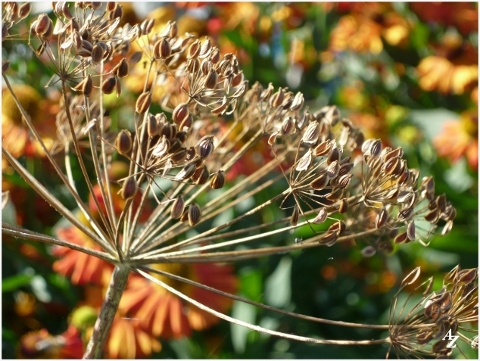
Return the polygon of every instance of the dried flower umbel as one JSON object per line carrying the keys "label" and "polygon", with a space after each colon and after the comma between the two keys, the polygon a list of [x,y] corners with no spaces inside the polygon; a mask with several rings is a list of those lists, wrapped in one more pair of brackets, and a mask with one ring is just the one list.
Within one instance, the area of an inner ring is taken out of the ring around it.
{"label": "dried flower umbel", "polygon": [[[333,244],[355,238],[365,240],[370,254],[376,250],[392,248],[391,240],[398,244],[416,241],[426,243],[440,220],[445,222],[442,235],[451,229],[456,210],[443,195],[435,196],[433,178],[427,177],[418,182],[418,170],[408,168],[401,149],[383,148],[380,139],[365,140],[361,132],[332,105],[313,112],[305,107],[302,94],[255,83],[249,88],[234,54],[221,54],[209,39],[177,34],[176,22],[168,22],[161,32],[153,33],[153,20],[119,27],[122,10],[121,4],[82,2],[71,4],[59,2],[54,5],[54,19],[43,13],[30,25],[29,44],[39,58],[55,70],[56,76],[46,85],[59,87],[62,94],[57,120],[58,140],[52,148],[46,146],[19,102],[18,106],[27,126],[42,148],[56,173],[87,222],[88,227],[3,147],[2,154],[28,184],[65,218],[101,247],[99,251],[75,245],[63,240],[4,223],[1,230],[4,234],[68,247],[102,259],[115,265],[115,271],[85,357],[99,357],[130,272],[137,272],[208,312],[259,331],[299,340],[327,344],[351,344],[400,343],[395,327],[389,340],[361,341],[320,340],[274,332],[230,318],[190,299],[156,278],[156,274],[203,286],[148,266],[157,263],[231,262],[299,249]],[[128,129],[117,129],[106,112],[106,97],[110,94],[123,97],[122,84],[143,64],[145,70],[143,89],[130,109]],[[228,180],[228,174],[253,146],[264,141],[268,143],[271,158],[243,177]],[[273,189],[283,178],[285,190],[220,225],[213,226],[212,221],[216,216],[267,189]],[[109,170],[114,159],[128,164],[128,175],[119,180],[121,197],[127,202],[119,215],[115,211]],[[302,241],[267,247],[257,241],[300,227],[310,227],[315,235]],[[82,180],[92,195],[95,184],[99,186],[103,207],[98,197],[93,197],[99,216],[95,218],[76,188]],[[9,38],[18,10],[11,3],[3,7],[2,41]],[[267,223],[256,223],[255,215],[268,207],[285,208],[285,216]],[[84,180],[73,179],[71,156],[76,158]],[[157,204],[146,222],[140,221],[147,204]],[[3,71],[3,80],[15,98],[8,75]],[[235,227],[241,220],[253,220],[250,227]],[[63,152],[65,161],[62,165],[54,154]],[[429,229],[419,229],[419,219],[429,224]],[[165,111],[157,112],[158,102]],[[134,206],[138,194],[141,201]]]}

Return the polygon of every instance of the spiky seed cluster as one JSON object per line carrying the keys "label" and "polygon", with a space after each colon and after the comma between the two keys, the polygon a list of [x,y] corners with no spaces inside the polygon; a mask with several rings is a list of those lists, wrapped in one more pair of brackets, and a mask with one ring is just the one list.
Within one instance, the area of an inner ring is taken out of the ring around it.
{"label": "spiky seed cluster", "polygon": [[[416,289],[426,286],[421,300],[413,306],[405,301],[401,310],[396,297],[392,305],[390,324],[390,336],[392,345],[399,354],[422,356],[434,356],[438,358],[448,358],[454,349],[447,345],[453,340],[449,337],[459,336],[455,346],[461,347],[459,343],[467,343],[467,347],[471,346],[474,336],[468,336],[471,332],[470,323],[478,321],[478,269],[469,269],[461,270],[458,265],[444,277],[442,290],[432,293],[433,278],[429,279]],[[415,274],[416,278],[407,276],[402,283],[402,288],[412,284],[419,275],[419,269],[415,269],[410,275]]]}

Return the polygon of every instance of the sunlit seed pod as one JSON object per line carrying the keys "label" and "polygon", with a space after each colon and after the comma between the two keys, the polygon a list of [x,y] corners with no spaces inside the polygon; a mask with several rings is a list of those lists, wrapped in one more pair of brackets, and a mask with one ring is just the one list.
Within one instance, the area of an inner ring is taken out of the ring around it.
{"label": "sunlit seed pod", "polygon": [[441,195],[437,196],[436,200],[435,201],[437,206],[440,210],[441,212],[445,212],[447,202],[445,193]]}
{"label": "sunlit seed pod", "polygon": [[165,155],[168,151],[170,147],[170,141],[163,136],[159,142],[155,145],[152,151],[152,156],[157,157],[161,157]]}
{"label": "sunlit seed pod", "polygon": [[51,20],[46,13],[44,13],[39,15],[35,23],[35,29],[34,27],[35,33],[38,37],[39,36],[43,35],[48,31],[51,26],[52,28],[52,22]]}
{"label": "sunlit seed pod", "polygon": [[225,184],[226,179],[225,174],[226,173],[222,170],[218,170],[212,177],[210,181],[210,185],[212,189],[218,189],[222,188]]}
{"label": "sunlit seed pod", "polygon": [[194,226],[194,225],[198,224],[201,218],[201,210],[199,206],[195,203],[193,203],[189,206],[188,211],[188,221],[190,226]]}
{"label": "sunlit seed pod", "polygon": [[129,66],[127,61],[126,58],[122,58],[122,60],[113,68],[113,72],[119,77],[121,78],[127,76],[129,72]]}
{"label": "sunlit seed pod", "polygon": [[63,16],[63,5],[66,3],[64,2],[59,2],[55,3],[52,3],[53,7],[52,5],[55,14],[59,17]]}
{"label": "sunlit seed pod", "polygon": [[407,232],[402,232],[404,233],[401,233],[394,238],[394,243],[399,244],[400,244],[404,243],[407,239]]}
{"label": "sunlit seed pod", "polygon": [[194,173],[196,169],[196,168],[195,164],[191,163],[189,164],[188,164],[176,175],[174,179],[177,180],[184,180],[190,178]]}
{"label": "sunlit seed pod", "polygon": [[372,246],[367,246],[363,248],[361,252],[364,257],[369,258],[367,257],[371,257],[376,254],[376,249]]}
{"label": "sunlit seed pod", "polygon": [[197,142],[197,143],[195,147],[196,152],[199,157],[203,159],[211,155],[214,149],[214,145],[213,140],[214,139],[213,135],[208,135],[203,137]]}
{"label": "sunlit seed pod", "polygon": [[224,96],[219,106],[211,110],[211,113],[217,115],[222,115],[227,109],[230,104],[229,103],[226,96]]}
{"label": "sunlit seed pod", "polygon": [[131,55],[129,60],[131,64],[136,64],[141,61],[141,60],[143,56],[143,52],[139,51],[138,51],[136,52],[135,52]]}
{"label": "sunlit seed pod", "polygon": [[325,140],[316,146],[314,150],[314,154],[317,158],[319,156],[323,156],[327,155],[330,151],[332,147],[332,141],[328,140]]}
{"label": "sunlit seed pod", "polygon": [[31,8],[31,4],[29,3],[25,3],[21,5],[18,12],[19,18],[19,20],[21,20],[28,16],[30,12]]}
{"label": "sunlit seed pod", "polygon": [[214,68],[211,68],[205,78],[204,82],[204,86],[209,89],[213,89],[217,86],[218,80],[218,75]]}
{"label": "sunlit seed pod", "polygon": [[281,126],[281,131],[283,135],[285,135],[289,134],[293,131],[294,127],[294,122],[292,117],[290,116],[288,116],[284,118],[284,119]]}
{"label": "sunlit seed pod", "polygon": [[439,210],[435,208],[435,209],[430,210],[424,217],[425,220],[431,223],[437,223],[437,222],[439,219],[440,214]]}
{"label": "sunlit seed pod", "polygon": [[456,218],[457,212],[455,208],[453,206],[449,205],[448,205],[445,210],[444,214],[446,217],[445,219],[448,221],[452,221]]}
{"label": "sunlit seed pod", "polygon": [[154,57],[157,59],[164,59],[168,58],[171,54],[171,47],[169,42],[166,38],[162,38],[155,43],[153,51],[154,51]]}
{"label": "sunlit seed pod", "polygon": [[115,18],[120,18],[120,20],[123,16],[123,9],[122,5],[121,5],[117,3],[115,8],[113,12],[112,13],[112,20],[117,19]]}
{"label": "sunlit seed pod", "polygon": [[404,153],[402,148],[401,147],[397,147],[396,149],[388,151],[384,159],[385,162],[393,158],[402,158]]}
{"label": "sunlit seed pod", "polygon": [[432,176],[428,176],[423,178],[421,184],[422,189],[424,189],[429,193],[434,193],[435,189],[435,184],[434,180]]}
{"label": "sunlit seed pod", "polygon": [[413,207],[409,207],[411,208],[407,208],[400,211],[397,217],[397,220],[401,222],[403,222],[409,219],[413,213]]}
{"label": "sunlit seed pod", "polygon": [[330,193],[326,195],[326,199],[331,201],[334,202],[338,201],[343,194],[343,190],[344,189],[336,187],[338,188],[333,189]]}
{"label": "sunlit seed pod", "polygon": [[335,126],[337,124],[340,119],[340,112],[337,106],[327,106],[327,108],[324,114],[324,118],[331,126]]}
{"label": "sunlit seed pod", "polygon": [[91,51],[88,50],[84,48],[82,48],[77,51],[77,55],[83,58],[87,58],[91,57]]}
{"label": "sunlit seed pod", "polygon": [[209,55],[211,48],[211,41],[209,37],[205,37],[205,39],[202,44],[201,47],[199,55],[201,57],[205,57]]}
{"label": "sunlit seed pod", "polygon": [[275,144],[276,139],[278,135],[278,134],[279,133],[275,132],[271,134],[268,139],[268,143],[271,147],[272,146]]}
{"label": "sunlit seed pod", "polygon": [[328,231],[323,238],[319,240],[319,243],[328,247],[329,247],[333,246],[336,242],[339,236],[338,232],[334,231],[335,232],[329,231]]}
{"label": "sunlit seed pod", "polygon": [[157,119],[154,115],[150,114],[147,119],[147,132],[149,137],[151,138],[159,134],[159,127]]}
{"label": "sunlit seed pod", "polygon": [[272,96],[270,99],[270,104],[274,107],[278,107],[282,105],[285,97],[285,93],[283,89],[282,88],[278,88],[280,89],[274,94]]}
{"label": "sunlit seed pod", "polygon": [[220,58],[220,52],[218,48],[213,48],[210,54],[210,58],[209,56],[210,61],[214,64],[217,64],[219,62]]}
{"label": "sunlit seed pod", "polygon": [[305,127],[310,121],[310,118],[311,116],[308,110],[301,114],[297,120],[295,125],[296,125],[297,130],[302,131]]}
{"label": "sunlit seed pod", "polygon": [[299,109],[303,107],[304,103],[304,97],[302,93],[298,92],[295,96],[290,106],[290,110],[293,111],[299,110]]}
{"label": "sunlit seed pod", "polygon": [[102,47],[97,44],[95,45],[94,45],[91,52],[92,62],[95,64],[97,64],[101,62],[103,58],[104,54],[104,50]]}
{"label": "sunlit seed pod", "polygon": [[301,171],[306,171],[310,167],[312,160],[312,155],[310,151],[307,151],[298,161],[296,165],[295,170],[300,172]]}
{"label": "sunlit seed pod", "polygon": [[393,158],[389,160],[384,164],[384,172],[387,176],[395,174],[399,169],[400,167],[400,159],[398,158]]}
{"label": "sunlit seed pod", "polygon": [[199,55],[201,44],[200,46],[200,42],[197,38],[189,47],[188,51],[187,56],[188,59],[195,58]]}
{"label": "sunlit seed pod", "polygon": [[345,223],[343,221],[339,220],[331,225],[328,229],[328,232],[336,232],[340,235],[341,234],[345,231],[346,227]]}
{"label": "sunlit seed pod", "polygon": [[68,4],[67,2],[63,2],[62,8],[62,12],[64,17],[70,20],[74,17],[73,16],[68,6]]}
{"label": "sunlit seed pod", "polygon": [[83,93],[83,95],[87,97],[90,96],[91,93],[93,89],[93,81],[90,74],[86,76],[86,78],[81,81],[74,89]]}
{"label": "sunlit seed pod", "polygon": [[348,139],[349,139],[350,129],[346,127],[342,127],[342,130],[340,135],[338,139],[338,143],[340,147],[344,147],[347,143]]}
{"label": "sunlit seed pod", "polygon": [[80,26],[77,19],[76,18],[72,18],[69,23],[68,29],[70,32],[74,32],[74,31],[78,32],[80,30]]}
{"label": "sunlit seed pod", "polygon": [[272,84],[273,83],[269,83],[268,87],[261,92],[260,96],[260,100],[263,101],[267,101],[269,100],[271,95],[273,92],[274,88]]}
{"label": "sunlit seed pod", "polygon": [[182,222],[184,222],[188,221],[188,207],[187,210],[186,208],[180,218],[181,223]]}
{"label": "sunlit seed pod", "polygon": [[202,185],[204,184],[208,181],[209,177],[209,172],[207,167],[203,165],[202,167],[196,169],[195,174],[195,176],[192,176],[192,180],[198,185]]}
{"label": "sunlit seed pod", "polygon": [[321,207],[318,212],[315,218],[314,218],[310,221],[315,224],[320,224],[324,222],[327,218],[328,214],[328,212],[325,207]]}
{"label": "sunlit seed pod", "polygon": [[326,169],[326,173],[329,178],[331,179],[335,178],[338,174],[339,168],[338,161],[333,161],[335,162],[330,163]]}
{"label": "sunlit seed pod", "polygon": [[170,147],[168,151],[168,153],[173,154],[177,152],[181,149],[182,149],[182,143],[179,139],[175,138],[172,138],[170,141]]}
{"label": "sunlit seed pod", "polygon": [[[341,177],[346,175],[349,174],[349,173],[353,167],[353,163],[345,163],[340,166],[338,173],[338,177]],[[343,158],[342,161],[343,163]]]}
{"label": "sunlit seed pod", "polygon": [[306,129],[302,137],[302,142],[310,146],[314,146],[317,142],[319,137],[319,123],[315,121],[310,123],[308,127]]}
{"label": "sunlit seed pod", "polygon": [[110,77],[103,81],[101,88],[103,93],[106,94],[112,94],[115,89],[116,84],[117,80],[116,77]]}
{"label": "sunlit seed pod", "polygon": [[107,2],[106,9],[109,12],[114,11],[115,7],[116,7],[116,3],[114,2]]}
{"label": "sunlit seed pod", "polygon": [[353,175],[349,173],[342,176],[338,176],[338,178],[336,178],[336,186],[339,188],[343,189],[347,187],[353,177]]}
{"label": "sunlit seed pod", "polygon": [[172,124],[168,123],[163,123],[163,127],[161,131],[161,135],[166,137],[168,139],[173,139],[175,133],[176,133],[173,128]]}
{"label": "sunlit seed pod", "polygon": [[185,143],[188,137],[188,133],[185,131],[178,131],[175,137],[179,140],[182,144]]}
{"label": "sunlit seed pod", "polygon": [[407,237],[410,241],[414,241],[416,237],[416,230],[415,223],[413,220],[409,222],[407,226]]}
{"label": "sunlit seed pod", "polygon": [[180,124],[177,128],[183,131],[187,131],[192,128],[193,122],[193,117],[190,113]]}
{"label": "sunlit seed pod", "polygon": [[82,39],[80,34],[78,31],[74,31],[72,35],[72,40],[74,47],[77,52],[81,50],[83,45],[83,39]]}
{"label": "sunlit seed pod", "polygon": [[295,204],[292,214],[290,218],[290,223],[292,226],[296,226],[298,222],[299,219],[300,213],[298,205]]}
{"label": "sunlit seed pod", "polygon": [[87,40],[83,39],[82,42],[82,48],[90,52],[91,53],[93,49],[93,45]]}
{"label": "sunlit seed pod", "polygon": [[316,190],[319,190],[324,189],[327,184],[329,179],[327,174],[326,173],[322,173],[321,175],[316,178],[310,183],[310,187]]}
{"label": "sunlit seed pod", "polygon": [[187,117],[189,115],[188,104],[186,103],[181,103],[177,105],[173,111],[172,116],[173,121],[177,124],[181,124]]}
{"label": "sunlit seed pod", "polygon": [[378,229],[384,226],[386,223],[388,219],[388,213],[387,209],[384,208],[383,207],[377,215],[375,221],[375,225],[376,229]]}
{"label": "sunlit seed pod", "polygon": [[171,207],[170,214],[171,212],[171,218],[174,219],[179,219],[182,215],[184,213],[185,203],[184,199],[180,196],[174,200],[174,201]]}
{"label": "sunlit seed pod", "polygon": [[341,199],[338,208],[338,212],[341,214],[345,213],[348,209],[348,201],[345,199]]}
{"label": "sunlit seed pod", "polygon": [[118,152],[123,155],[126,155],[131,151],[133,143],[131,134],[128,130],[124,129],[119,132],[115,141],[115,146]]}
{"label": "sunlit seed pod", "polygon": [[449,233],[451,230],[453,226],[453,222],[454,221],[451,220],[447,221],[442,230],[441,235],[443,236]]}
{"label": "sunlit seed pod", "polygon": [[240,72],[234,75],[231,82],[231,86],[234,88],[235,88],[243,84],[244,80],[244,76],[243,71]]}
{"label": "sunlit seed pod", "polygon": [[478,271],[475,267],[471,269],[467,269],[459,271],[455,278],[457,282],[468,284],[474,282],[478,275]]}
{"label": "sunlit seed pod", "polygon": [[135,194],[138,188],[136,179],[132,176],[131,176],[125,180],[122,187],[121,192],[121,197],[126,200],[132,198]]}
{"label": "sunlit seed pod", "polygon": [[146,112],[149,108],[151,104],[152,97],[150,92],[148,91],[143,93],[137,98],[136,104],[135,111],[140,114],[142,114]]}

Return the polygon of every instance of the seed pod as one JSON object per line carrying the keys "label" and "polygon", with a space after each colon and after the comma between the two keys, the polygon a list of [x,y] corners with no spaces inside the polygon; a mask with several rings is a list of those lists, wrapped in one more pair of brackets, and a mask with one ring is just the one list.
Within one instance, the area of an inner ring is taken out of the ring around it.
{"label": "seed pod", "polygon": [[213,89],[216,87],[218,80],[218,75],[215,69],[213,68],[211,68],[205,78],[204,82],[204,86],[209,89]]}
{"label": "seed pod", "polygon": [[103,93],[106,94],[112,94],[115,89],[116,84],[117,80],[115,76],[113,77],[107,78],[102,84],[101,88]]}
{"label": "seed pod", "polygon": [[192,226],[197,225],[201,218],[201,210],[199,206],[195,203],[193,203],[189,206],[188,211],[188,221],[190,226]]}
{"label": "seed pod", "polygon": [[413,212],[413,207],[409,207],[411,208],[406,208],[400,211],[397,217],[397,220],[401,222],[403,222],[410,218]]}
{"label": "seed pod", "polygon": [[343,189],[347,187],[353,177],[353,175],[349,173],[342,176],[340,176],[337,178],[335,178],[336,187]]}
{"label": "seed pod", "polygon": [[338,211],[338,212],[342,214],[346,212],[348,209],[348,201],[346,199],[342,199],[339,204]]}
{"label": "seed pod", "polygon": [[345,223],[343,221],[339,220],[331,225],[328,229],[328,232],[337,232],[338,234],[339,235],[343,233],[345,231],[346,227]]}
{"label": "seed pod", "polygon": [[122,5],[118,4],[116,4],[116,6],[113,12],[112,14],[111,12],[112,18],[111,20],[113,20],[117,18],[122,18],[123,14],[123,9]]}
{"label": "seed pod", "polygon": [[328,231],[323,238],[319,240],[319,244],[329,247],[333,246],[337,240],[339,236],[338,232],[336,232]]}
{"label": "seed pod", "polygon": [[317,158],[319,156],[323,156],[328,155],[334,143],[334,141],[330,140],[326,140],[317,145],[314,150],[314,154]]}
{"label": "seed pod", "polygon": [[235,74],[232,79],[231,84],[232,87],[235,88],[239,86],[243,83],[244,79],[244,75],[243,72],[238,72],[240,73]]}
{"label": "seed pod", "polygon": [[449,233],[451,230],[453,226],[453,222],[454,221],[450,220],[449,221],[448,220],[442,230],[441,235],[443,236]]}
{"label": "seed pod", "polygon": [[152,98],[151,93],[149,91],[142,93],[138,98],[136,104],[135,111],[140,114],[141,114],[145,113],[148,109],[150,107]]}
{"label": "seed pod", "polygon": [[122,58],[122,59],[112,70],[114,74],[121,78],[127,76],[129,71],[129,66],[127,61],[126,58]]}
{"label": "seed pod", "polygon": [[394,242],[397,244],[401,244],[405,242],[407,239],[407,232],[402,232],[404,233],[401,233],[394,238]]}
{"label": "seed pod", "polygon": [[180,196],[177,198],[176,198],[171,207],[171,215],[172,219],[179,219],[182,215],[184,213],[185,203],[184,199]]}
{"label": "seed pod", "polygon": [[218,170],[213,176],[211,179],[210,184],[211,188],[214,189],[219,189],[223,187],[225,183],[226,177],[225,179],[225,174],[223,170]]}
{"label": "seed pod", "polygon": [[315,179],[310,183],[310,187],[311,187],[316,190],[320,190],[325,188],[325,187],[328,183],[328,178],[327,173],[324,172]]}
{"label": "seed pod", "polygon": [[295,204],[292,215],[291,215],[290,219],[290,223],[292,226],[296,226],[298,222],[300,213],[299,210],[299,208],[297,204]]}
{"label": "seed pod", "polygon": [[74,87],[74,90],[82,92],[84,95],[88,97],[90,95],[93,88],[93,83],[90,73],[86,78],[81,81],[78,85]]}
{"label": "seed pod", "polygon": [[123,155],[127,155],[129,153],[132,148],[133,143],[131,134],[128,130],[124,129],[125,130],[121,130],[117,137],[115,141],[115,146],[118,152]]}
{"label": "seed pod", "polygon": [[207,167],[204,165],[196,169],[192,177],[192,180],[196,183],[194,184],[200,185],[205,184],[208,180],[209,176],[209,172]]}
{"label": "seed pod", "polygon": [[25,3],[21,5],[19,9],[19,18],[20,20],[23,19],[29,15],[31,8],[31,4],[29,3]]}
{"label": "seed pod", "polygon": [[335,161],[328,165],[328,166],[326,169],[326,173],[329,178],[331,179],[335,178],[338,174],[339,168],[338,161]]}
{"label": "seed pod", "polygon": [[185,148],[181,148],[180,150],[171,155],[170,159],[175,163],[178,164],[182,162],[186,159],[187,155],[187,152]]}
{"label": "seed pod", "polygon": [[285,97],[285,93],[283,89],[282,88],[278,88],[280,89],[274,94],[272,96],[270,100],[270,104],[274,107],[278,107],[283,104],[283,102]]}
{"label": "seed pod", "polygon": [[187,141],[188,136],[187,132],[183,131],[178,131],[176,135],[176,139],[178,139],[182,144]]}
{"label": "seed pod", "polygon": [[214,149],[213,138],[215,137],[212,135],[209,135],[202,137],[197,143],[195,147],[196,153],[201,159],[206,158],[211,155]]}
{"label": "seed pod", "polygon": [[440,214],[439,210],[436,208],[431,210],[424,216],[425,220],[431,223],[435,223],[438,221]]}
{"label": "seed pod", "polygon": [[202,44],[200,51],[199,56],[203,58],[209,55],[211,48],[211,42],[209,37],[206,37]]}
{"label": "seed pod", "polygon": [[95,45],[94,45],[91,52],[92,62],[95,64],[97,64],[101,62],[103,58],[104,54],[104,50],[102,47],[97,44]]}
{"label": "seed pod", "polygon": [[367,246],[363,248],[361,252],[364,257],[369,258],[367,257],[371,257],[376,253],[376,249],[372,246]]}
{"label": "seed pod", "polygon": [[106,9],[109,12],[114,11],[115,7],[116,7],[116,3],[114,2],[107,2]]}
{"label": "seed pod", "polygon": [[382,208],[380,212],[377,215],[375,221],[375,227],[378,229],[382,227],[386,222],[388,218],[388,213],[386,209],[384,208]]}
{"label": "seed pod", "polygon": [[159,134],[159,127],[157,119],[154,115],[150,114],[148,117],[147,122],[147,133],[150,138],[151,138]]}
{"label": "seed pod", "polygon": [[321,207],[319,210],[317,215],[311,222],[315,224],[319,224],[323,223],[326,219],[328,215],[328,213],[325,207]]}
{"label": "seed pod", "polygon": [[132,198],[135,194],[137,190],[137,182],[135,178],[136,177],[131,176],[125,180],[122,187],[121,192],[121,197],[126,200]]}
{"label": "seed pod", "polygon": [[413,220],[409,222],[407,226],[407,237],[409,240],[410,241],[414,241],[416,237],[416,233],[415,224]]}
{"label": "seed pod", "polygon": [[157,59],[164,59],[168,58],[171,54],[171,47],[169,42],[166,38],[162,38],[155,43],[154,48],[154,57]]}
{"label": "seed pod", "polygon": [[152,152],[152,156],[159,157],[161,157],[167,153],[170,147],[170,143],[168,139],[165,138],[165,136],[162,136],[162,138],[157,144],[154,148]]}
{"label": "seed pod", "polygon": [[199,55],[200,49],[200,42],[197,38],[189,47],[187,57],[189,59],[195,58]]}
{"label": "seed pod", "polygon": [[44,13],[39,15],[34,29],[35,33],[37,36],[41,36],[47,33],[52,26],[52,22],[50,18],[49,18],[47,14]]}
{"label": "seed pod", "polygon": [[286,135],[291,133],[294,128],[294,122],[292,117],[290,116],[288,116],[284,118],[284,119],[281,126],[281,131],[283,135]]}
{"label": "seed pod", "polygon": [[174,179],[177,180],[184,180],[190,178],[194,173],[196,169],[196,167],[194,163],[189,163],[191,164],[188,164],[176,175]]}
{"label": "seed pod", "polygon": [[473,268],[474,269],[468,269],[462,270],[457,274],[455,278],[457,282],[468,284],[474,282],[477,277],[477,269]]}
{"label": "seed pod", "polygon": [[319,133],[319,123],[315,121],[316,122],[311,122],[307,128],[306,129],[302,137],[302,142],[310,146],[314,146],[317,142],[320,134]]}
{"label": "seed pod", "polygon": [[290,106],[290,110],[293,111],[299,110],[303,105],[304,103],[304,97],[302,93],[298,92],[295,96]]}
{"label": "seed pod", "polygon": [[188,104],[186,103],[181,103],[177,105],[173,111],[172,116],[173,121],[177,124],[181,124],[188,116],[189,115]]}

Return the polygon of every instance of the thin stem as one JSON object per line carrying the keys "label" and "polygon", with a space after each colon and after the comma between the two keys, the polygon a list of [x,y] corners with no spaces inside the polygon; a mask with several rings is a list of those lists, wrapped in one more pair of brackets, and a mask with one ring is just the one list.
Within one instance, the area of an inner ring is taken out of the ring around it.
{"label": "thin stem", "polygon": [[94,327],[93,333],[90,339],[83,357],[84,359],[101,358],[104,346],[108,336],[124,290],[127,284],[130,268],[124,265],[117,265],[114,270],[107,292],[98,317]]}

